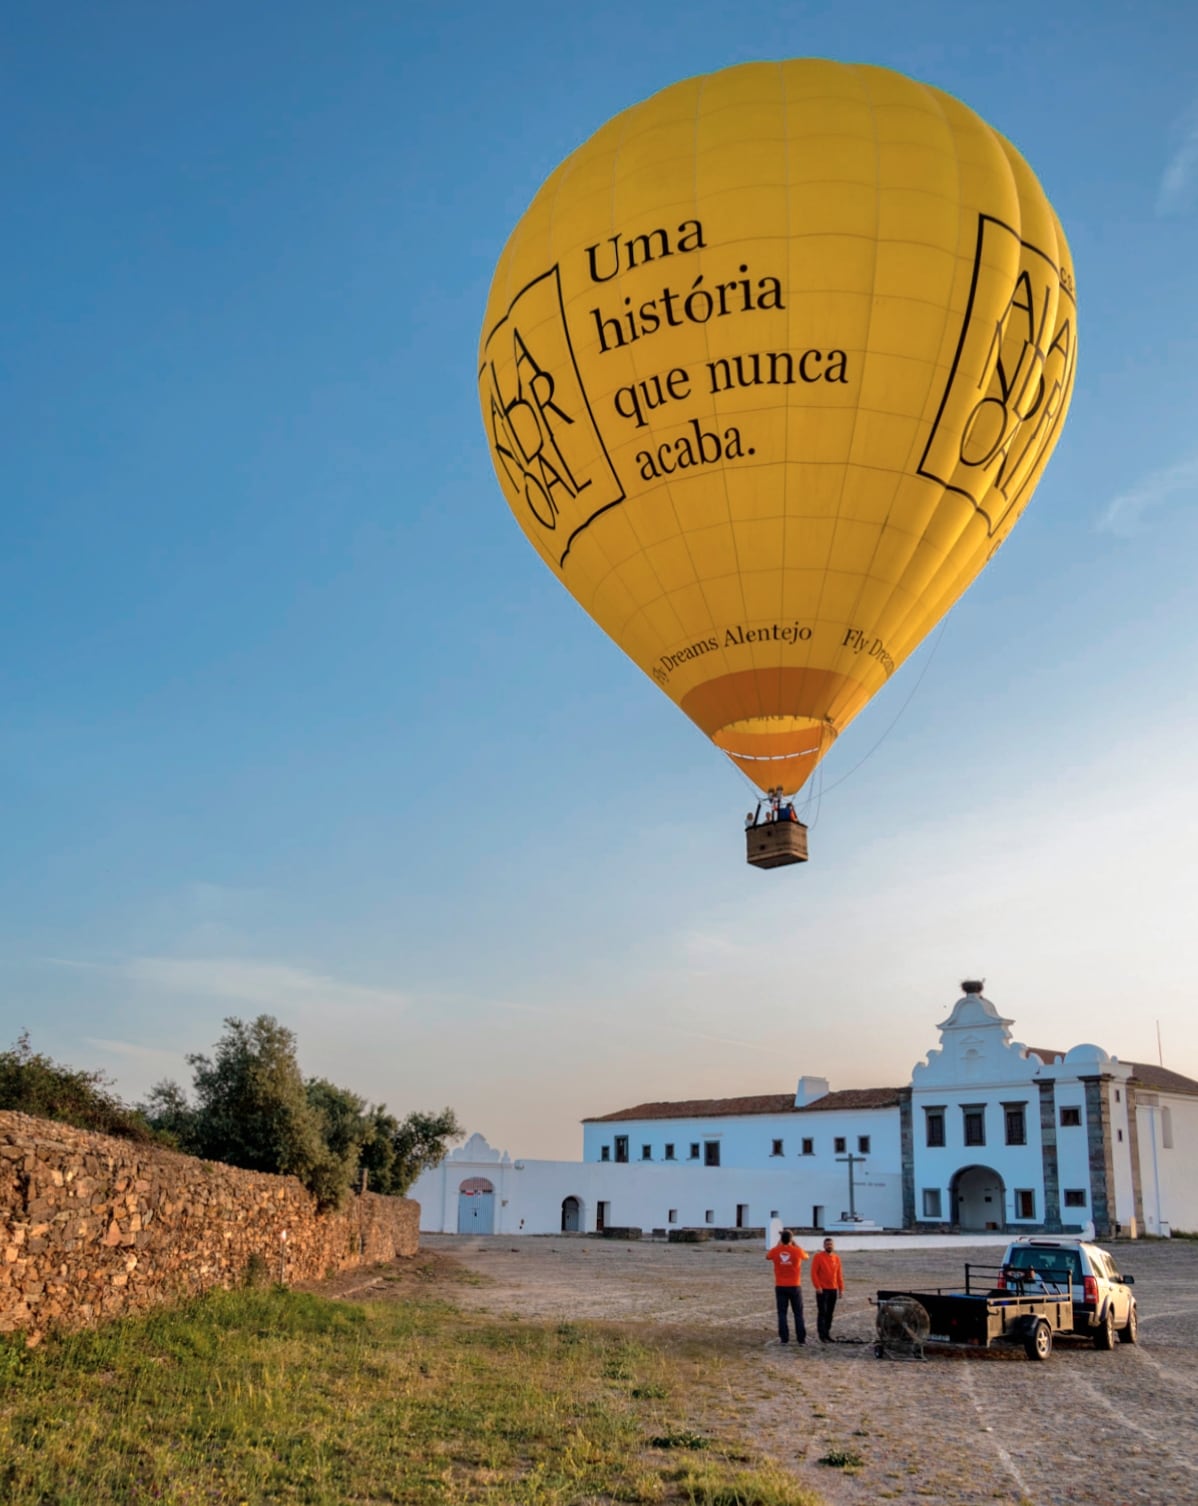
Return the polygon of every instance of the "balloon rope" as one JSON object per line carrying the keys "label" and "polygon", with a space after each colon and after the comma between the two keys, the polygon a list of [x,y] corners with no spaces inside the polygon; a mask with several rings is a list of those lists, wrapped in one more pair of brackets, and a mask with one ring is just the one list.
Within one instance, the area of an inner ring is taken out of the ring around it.
{"label": "balloon rope", "polygon": [[947,617],[940,625],[925,663],[912,688],[893,719],[872,747],[855,765],[828,787],[820,791],[820,798],[838,787],[855,774],[881,746],[893,730],[914,697],[931,665],[947,625]]}
{"label": "balloon rope", "polygon": [[[832,784],[825,787],[823,783],[823,761],[815,769],[817,789],[805,797],[802,808],[806,816],[814,803],[815,809],[814,817],[805,823],[810,826],[817,824],[823,798],[853,776],[883,744],[900,720],[916,694],[934,659],[948,622],[947,616],[940,624],[925,662],[909,693],[892,720],[875,743],[861,759]],[[760,790],[737,764],[731,764],[756,796],[760,797]]]}

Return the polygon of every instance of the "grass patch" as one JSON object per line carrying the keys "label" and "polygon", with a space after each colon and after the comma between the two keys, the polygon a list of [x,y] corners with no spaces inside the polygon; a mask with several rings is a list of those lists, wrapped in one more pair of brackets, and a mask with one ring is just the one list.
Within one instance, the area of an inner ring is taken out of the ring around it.
{"label": "grass patch", "polygon": [[249,1286],[205,1297],[175,1309],[48,1341],[35,1350],[0,1343],[0,1499],[8,1506],[236,1506],[344,1506],[348,1503],[432,1506],[501,1501],[506,1506],[569,1506],[583,1502],[659,1506],[818,1506],[818,1500],[774,1467],[745,1468],[746,1452],[687,1429],[671,1405],[688,1401],[687,1367],[680,1357],[597,1325],[488,1321],[433,1298],[356,1304],[273,1288]]}
{"label": "grass patch", "polygon": [[842,1469],[849,1472],[853,1472],[861,1468],[864,1463],[862,1456],[855,1451],[850,1449],[833,1448],[817,1460],[818,1463],[828,1467]]}

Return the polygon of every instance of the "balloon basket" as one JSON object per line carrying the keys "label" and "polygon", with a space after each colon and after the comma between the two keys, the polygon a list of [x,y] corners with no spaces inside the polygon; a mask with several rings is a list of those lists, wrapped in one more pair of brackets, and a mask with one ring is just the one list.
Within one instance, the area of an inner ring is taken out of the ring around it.
{"label": "balloon basket", "polygon": [[747,862],[753,866],[766,869],[808,861],[807,826],[796,820],[781,819],[761,822],[746,828]]}

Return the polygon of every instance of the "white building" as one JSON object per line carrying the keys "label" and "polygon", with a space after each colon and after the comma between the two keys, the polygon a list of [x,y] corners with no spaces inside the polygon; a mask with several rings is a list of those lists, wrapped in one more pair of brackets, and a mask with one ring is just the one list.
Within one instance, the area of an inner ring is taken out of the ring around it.
{"label": "white building", "polygon": [[972,981],[939,1028],[941,1045],[915,1067],[907,1087],[831,1091],[825,1078],[801,1077],[794,1094],[643,1104],[583,1121],[582,1162],[513,1160],[476,1134],[413,1186],[425,1232],[544,1233],[638,1228],[646,1233],[683,1229],[762,1229],[775,1217],[790,1227],[1033,1232],[1097,1231],[1099,1236],[1198,1230],[1198,1082],[1160,1067],[1122,1062],[1092,1044],[1057,1053],[1013,1042],[1007,1021]]}

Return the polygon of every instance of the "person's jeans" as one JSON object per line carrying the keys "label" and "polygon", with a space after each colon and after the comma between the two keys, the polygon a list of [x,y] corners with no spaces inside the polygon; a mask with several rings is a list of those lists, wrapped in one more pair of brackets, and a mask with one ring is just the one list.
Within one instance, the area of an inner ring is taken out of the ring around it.
{"label": "person's jeans", "polygon": [[830,1338],[830,1332],[838,1294],[836,1289],[816,1290],[817,1316],[817,1330],[820,1339],[827,1342]]}
{"label": "person's jeans", "polygon": [[804,1344],[806,1337],[801,1291],[800,1287],[775,1286],[775,1291],[779,1339],[783,1345],[789,1342],[788,1314],[793,1311],[796,1341]]}

